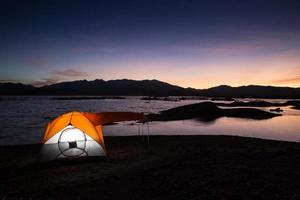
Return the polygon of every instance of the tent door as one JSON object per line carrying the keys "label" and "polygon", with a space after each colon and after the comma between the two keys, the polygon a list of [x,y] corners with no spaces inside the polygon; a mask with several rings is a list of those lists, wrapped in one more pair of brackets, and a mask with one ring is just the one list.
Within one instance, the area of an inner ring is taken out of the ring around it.
{"label": "tent door", "polygon": [[72,148],[77,148],[77,142],[75,141],[73,142],[69,142],[69,146],[70,150]]}

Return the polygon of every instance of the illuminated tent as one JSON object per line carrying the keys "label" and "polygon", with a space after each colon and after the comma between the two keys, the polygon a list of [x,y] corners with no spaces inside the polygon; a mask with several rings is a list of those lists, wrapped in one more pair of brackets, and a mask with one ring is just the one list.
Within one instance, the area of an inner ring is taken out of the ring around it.
{"label": "illuminated tent", "polygon": [[106,156],[106,154],[103,136],[102,125],[109,124],[115,122],[122,121],[145,120],[145,116],[141,113],[121,112],[87,113],[89,112],[72,112],[61,115],[49,123],[44,133],[43,140],[42,139],[43,146],[41,152],[41,160],[49,160],[72,157],[71,158],[77,157],[92,156]]}

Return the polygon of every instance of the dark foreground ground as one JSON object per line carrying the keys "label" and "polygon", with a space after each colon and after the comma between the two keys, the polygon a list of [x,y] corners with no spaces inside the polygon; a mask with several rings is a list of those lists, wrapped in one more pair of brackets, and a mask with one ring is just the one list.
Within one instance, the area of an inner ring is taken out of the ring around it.
{"label": "dark foreground ground", "polygon": [[81,160],[77,162],[61,162],[38,164],[36,160],[39,150],[39,145],[33,145],[9,147],[0,147],[0,199],[118,199],[122,200],[129,199],[209,199],[213,200],[218,199],[300,199],[300,143],[294,143],[271,141],[257,139],[223,136],[152,136],[148,148],[141,138],[133,137],[116,137],[105,138],[110,160]]}

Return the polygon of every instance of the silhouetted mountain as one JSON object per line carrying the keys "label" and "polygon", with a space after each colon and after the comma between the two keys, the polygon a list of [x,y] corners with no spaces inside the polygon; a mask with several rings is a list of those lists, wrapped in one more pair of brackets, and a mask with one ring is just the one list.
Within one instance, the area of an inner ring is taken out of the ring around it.
{"label": "silhouetted mountain", "polygon": [[300,88],[299,88],[264,86],[257,86],[253,85],[237,87],[233,87],[224,85],[207,89],[197,89],[180,87],[156,80],[144,80],[140,81],[124,79],[120,80],[112,80],[106,81],[99,79],[91,81],[83,80],[58,83],[38,88],[36,87],[19,83],[0,83],[0,95],[130,95],[153,96],[197,96],[220,97],[228,97],[259,98],[300,98]]}
{"label": "silhouetted mountain", "polygon": [[30,85],[25,85],[21,83],[0,83],[0,95],[32,95],[37,93],[39,89]]}
{"label": "silhouetted mountain", "polygon": [[21,84],[7,83],[0,83],[0,94],[3,95],[133,95],[150,96],[191,95],[197,95],[198,90],[190,88],[184,88],[156,80],[144,80],[140,81],[123,79],[121,80],[112,80],[106,81],[99,79],[91,81],[83,80],[67,82],[63,82],[41,87],[39,88],[25,85]]}
{"label": "silhouetted mountain", "polygon": [[267,86],[263,86],[251,85],[247,86],[233,87],[225,85],[221,85],[221,86],[211,88],[204,90],[202,90],[202,95],[207,96],[229,97],[251,98],[300,98],[300,88],[281,87]]}
{"label": "silhouetted mountain", "polygon": [[187,89],[156,80],[145,80],[139,81],[123,79],[124,80],[108,80],[110,81],[99,80],[89,81],[85,80],[59,83],[44,87],[40,88],[45,94],[66,95],[141,95],[158,96],[181,95],[196,95],[197,90]]}

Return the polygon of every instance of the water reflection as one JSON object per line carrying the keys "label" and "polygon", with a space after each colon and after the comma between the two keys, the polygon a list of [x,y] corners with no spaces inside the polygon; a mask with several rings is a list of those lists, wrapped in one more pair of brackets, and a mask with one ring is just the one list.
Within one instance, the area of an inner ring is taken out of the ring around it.
{"label": "water reflection", "polygon": [[[284,115],[286,116],[276,117],[271,119],[263,120],[257,120],[234,118],[223,117],[209,123],[205,122],[201,122],[197,120],[185,120],[181,121],[161,122],[150,122],[150,134],[153,135],[230,135],[251,137],[255,137],[259,138],[279,140],[290,141],[300,141],[300,117],[295,115]],[[127,135],[137,135],[138,131],[136,127],[133,127],[125,123],[114,126],[108,126],[104,127],[106,135],[112,136]]]}
{"label": "water reflection", "polygon": [[[140,100],[140,97],[130,97],[126,99],[100,100],[70,100],[66,101],[56,100],[52,100],[51,97],[11,97],[7,97],[6,101],[0,101],[0,108],[1,112],[0,121],[0,145],[11,144],[37,143],[41,141],[42,135],[45,127],[48,122],[55,117],[67,112],[74,111],[101,112],[108,111],[130,111],[156,113],[162,110],[184,105],[201,102],[204,100],[187,100],[174,102],[172,101],[148,101]],[[199,120],[190,120],[166,122],[150,122],[150,133],[156,135],[182,135],[186,134],[191,135],[203,134],[208,135],[236,135],[263,138],[292,141],[300,141],[300,110],[291,109],[290,107],[283,107],[283,116],[273,118],[266,120],[250,120],[244,119],[223,117],[210,122],[199,122]],[[134,135],[138,134],[138,126],[127,125],[130,123],[124,123],[113,126],[104,127],[106,135]],[[271,100],[281,102],[287,100]],[[270,108],[260,108],[268,111]]]}

